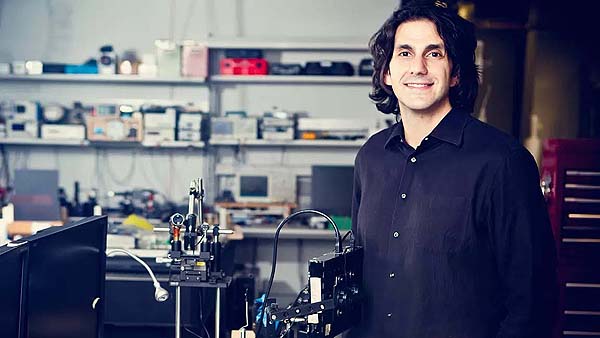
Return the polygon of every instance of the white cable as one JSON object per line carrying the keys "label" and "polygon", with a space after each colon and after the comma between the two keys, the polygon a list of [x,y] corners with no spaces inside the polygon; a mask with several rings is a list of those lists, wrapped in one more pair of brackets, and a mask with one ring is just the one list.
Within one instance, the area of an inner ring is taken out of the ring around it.
{"label": "white cable", "polygon": [[160,302],[166,301],[169,296],[168,292],[160,286],[160,284],[152,271],[148,265],[141,259],[136,255],[129,251],[124,249],[112,249],[106,253],[106,256],[109,257],[114,255],[118,253],[123,253],[129,256],[135,260],[139,263],[145,268],[152,279],[153,280],[153,284],[155,288],[155,299]]}
{"label": "white cable", "polygon": [[249,304],[247,296],[247,291],[246,289],[245,300],[245,314],[246,322],[245,326],[244,326],[239,329],[239,331],[245,331],[245,328],[249,326],[249,315],[248,306]]}

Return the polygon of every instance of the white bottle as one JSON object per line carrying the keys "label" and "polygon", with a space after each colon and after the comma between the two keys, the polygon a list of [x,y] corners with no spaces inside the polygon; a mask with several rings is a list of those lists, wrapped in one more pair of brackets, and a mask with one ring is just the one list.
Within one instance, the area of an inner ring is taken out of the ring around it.
{"label": "white bottle", "polygon": [[98,74],[116,74],[116,63],[117,65],[116,54],[111,45],[107,45],[100,48],[100,56],[98,62]]}

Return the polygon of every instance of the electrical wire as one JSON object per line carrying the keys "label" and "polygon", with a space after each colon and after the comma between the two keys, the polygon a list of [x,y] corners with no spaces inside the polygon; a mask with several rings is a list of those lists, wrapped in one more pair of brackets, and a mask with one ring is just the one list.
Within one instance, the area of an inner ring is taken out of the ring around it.
{"label": "electrical wire", "polygon": [[133,156],[129,158],[131,159],[131,164],[126,174],[123,178],[118,178],[116,173],[111,167],[110,162],[112,162],[108,159],[108,155],[104,152],[104,166],[106,171],[109,175],[109,178],[115,183],[120,186],[126,186],[132,181],[134,176],[136,172],[137,152],[133,152]]}
{"label": "electrical wire", "polygon": [[189,4],[185,14],[187,14],[184,21],[181,35],[180,36],[180,40],[184,40],[186,37],[190,20],[193,13],[195,9],[195,7],[198,1],[194,0],[192,0]]}
{"label": "electrical wire", "polygon": [[293,218],[302,214],[316,214],[325,218],[331,223],[334,229],[336,239],[335,252],[341,255],[342,251],[342,241],[337,224],[327,215],[319,211],[311,209],[307,209],[298,211],[290,215],[280,222],[276,229],[273,248],[272,267],[266,292],[259,321],[258,328],[255,336],[259,336],[261,330],[265,312],[266,310],[266,303],[269,297],[273,282],[276,269],[277,252],[278,246],[279,235],[284,225],[288,223]]}
{"label": "electrical wire", "polygon": [[115,249],[111,249],[106,255],[108,257],[115,255],[116,253],[120,253],[128,255],[139,263],[146,269],[150,276],[155,286],[156,284],[160,285],[154,274],[148,265],[142,260],[137,256],[130,251],[129,250],[116,248]]}
{"label": "electrical wire", "polygon": [[249,309],[248,294],[248,289],[246,289],[245,296],[245,314],[246,324],[239,329],[240,330],[244,329],[249,326],[249,312],[248,307]]}
{"label": "electrical wire", "polygon": [[354,239],[354,235],[352,230],[349,230],[342,238],[342,243],[343,243],[349,235],[353,235],[352,236]]}
{"label": "electrical wire", "polygon": [[203,316],[203,299],[204,297],[202,295],[203,290],[201,288],[198,293],[199,294],[200,316],[200,321],[203,328],[208,338],[212,337],[211,336],[206,327]]}
{"label": "electrical wire", "polygon": [[203,338],[203,337],[190,330],[190,329],[184,326],[184,329],[188,332],[195,336],[195,337],[202,338]]}

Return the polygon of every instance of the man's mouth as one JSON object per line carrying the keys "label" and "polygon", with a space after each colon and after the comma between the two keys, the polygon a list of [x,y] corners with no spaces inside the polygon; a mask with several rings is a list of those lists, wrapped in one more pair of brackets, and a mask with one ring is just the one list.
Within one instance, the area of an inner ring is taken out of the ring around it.
{"label": "man's mouth", "polygon": [[433,85],[433,83],[405,83],[405,86],[413,88],[425,88],[429,87]]}

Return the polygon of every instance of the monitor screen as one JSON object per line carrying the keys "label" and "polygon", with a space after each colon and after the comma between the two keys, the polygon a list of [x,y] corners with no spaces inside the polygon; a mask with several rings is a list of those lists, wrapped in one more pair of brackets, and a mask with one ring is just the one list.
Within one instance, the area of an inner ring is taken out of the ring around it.
{"label": "monitor screen", "polygon": [[354,166],[312,166],[311,189],[311,202],[312,208],[323,212],[331,216],[340,216],[351,217],[351,212],[352,197],[354,176]]}
{"label": "monitor screen", "polygon": [[27,288],[27,333],[29,337],[44,338],[96,338],[102,335],[103,323],[105,279],[107,216],[95,216],[62,226],[49,228],[22,240],[26,240],[29,246]]}
{"label": "monitor screen", "polygon": [[15,193],[12,199],[14,206],[14,216],[15,220],[23,220],[32,221],[36,220],[47,221],[51,221],[60,220],[60,208],[58,194],[58,188],[59,174],[57,170],[43,170],[17,169],[15,172]]}
{"label": "monitor screen", "polygon": [[268,198],[268,176],[240,176],[240,190],[239,197],[257,197]]}
{"label": "monitor screen", "polygon": [[0,337],[24,337],[23,332],[22,309],[22,285],[27,246],[15,247],[10,247],[9,244],[4,246],[0,246],[0,329]]}

